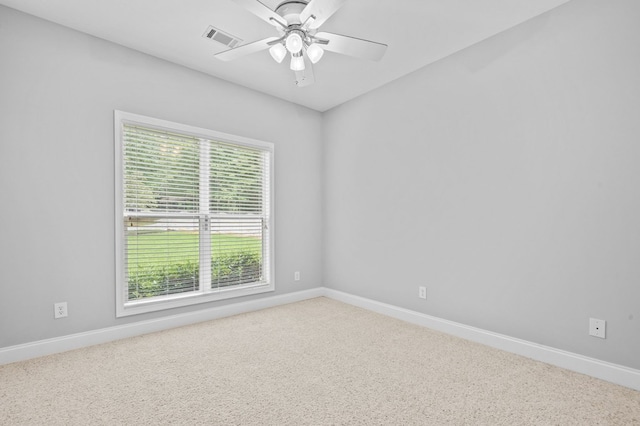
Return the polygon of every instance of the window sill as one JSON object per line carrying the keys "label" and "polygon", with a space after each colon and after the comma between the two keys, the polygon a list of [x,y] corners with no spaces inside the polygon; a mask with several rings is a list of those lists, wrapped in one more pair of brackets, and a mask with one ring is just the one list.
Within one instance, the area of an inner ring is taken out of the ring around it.
{"label": "window sill", "polygon": [[175,295],[164,297],[156,297],[145,300],[140,300],[127,302],[117,307],[116,317],[123,317],[181,307],[203,303],[228,299],[274,291],[274,283],[260,284],[251,284],[243,286],[237,286],[218,289],[203,293],[189,293],[181,295]]}

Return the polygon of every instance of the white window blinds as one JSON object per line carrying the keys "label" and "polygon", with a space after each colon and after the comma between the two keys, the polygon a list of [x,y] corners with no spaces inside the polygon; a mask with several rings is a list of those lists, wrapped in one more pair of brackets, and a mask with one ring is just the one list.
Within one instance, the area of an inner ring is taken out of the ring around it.
{"label": "white window blinds", "polygon": [[270,241],[271,161],[272,151],[266,143],[256,146],[246,142],[235,143],[226,135],[223,141],[212,138],[210,134],[193,133],[122,120],[120,145],[122,184],[121,207],[121,284],[119,290],[123,311],[132,306],[224,292],[228,297],[233,289],[266,286],[273,289],[270,277],[271,254]]}

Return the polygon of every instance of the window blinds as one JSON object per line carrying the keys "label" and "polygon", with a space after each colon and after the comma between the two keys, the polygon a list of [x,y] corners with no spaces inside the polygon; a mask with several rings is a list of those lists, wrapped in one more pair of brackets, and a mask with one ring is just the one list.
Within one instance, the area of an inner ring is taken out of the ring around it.
{"label": "window blinds", "polygon": [[242,145],[217,141],[133,124],[123,124],[123,203],[125,274],[128,285],[127,301],[131,301],[199,292],[209,292],[227,287],[265,282],[265,265],[269,265],[268,241],[269,189],[269,152]]}

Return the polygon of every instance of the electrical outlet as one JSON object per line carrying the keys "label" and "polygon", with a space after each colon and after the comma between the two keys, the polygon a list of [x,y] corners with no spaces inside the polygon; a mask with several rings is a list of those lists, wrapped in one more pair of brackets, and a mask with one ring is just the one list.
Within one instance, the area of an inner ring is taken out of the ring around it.
{"label": "electrical outlet", "polygon": [[63,302],[59,303],[55,303],[54,306],[54,318],[57,319],[65,317],[69,316],[68,315],[67,306],[67,302]]}
{"label": "electrical outlet", "polygon": [[427,297],[427,291],[426,287],[422,286],[420,286],[419,289],[419,298],[424,299],[428,298]]}
{"label": "electrical outlet", "polygon": [[294,280],[296,281],[300,281],[300,273],[301,272],[297,271],[295,272],[294,273]]}
{"label": "electrical outlet", "polygon": [[605,339],[606,331],[606,322],[607,321],[593,318],[589,318],[589,335]]}

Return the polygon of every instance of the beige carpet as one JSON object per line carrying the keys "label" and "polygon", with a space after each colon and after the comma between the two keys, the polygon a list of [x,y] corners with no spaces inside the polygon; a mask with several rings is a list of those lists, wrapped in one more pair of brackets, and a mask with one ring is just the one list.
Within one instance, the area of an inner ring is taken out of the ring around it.
{"label": "beige carpet", "polygon": [[324,298],[316,299],[27,361],[0,366],[0,425],[323,425],[336,424],[370,425],[640,425],[640,392],[612,384],[433,331]]}

